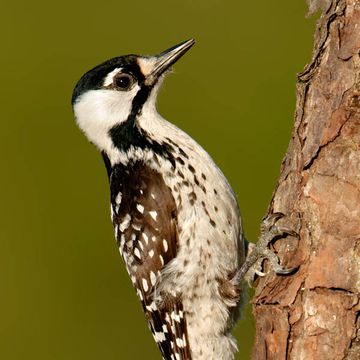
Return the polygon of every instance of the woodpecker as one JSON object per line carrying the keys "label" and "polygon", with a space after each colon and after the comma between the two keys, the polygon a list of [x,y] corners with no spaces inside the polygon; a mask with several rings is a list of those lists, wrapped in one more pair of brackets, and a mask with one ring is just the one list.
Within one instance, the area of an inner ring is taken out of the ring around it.
{"label": "woodpecker", "polygon": [[165,360],[232,360],[236,351],[236,343],[230,332],[239,314],[243,275],[260,257],[254,251],[252,262],[246,264],[246,244],[236,197],[224,175],[204,149],[187,134],[161,117],[156,110],[156,99],[164,77],[174,63],[194,45],[194,40],[190,39],[155,56],[127,55],[113,58],[97,66],[83,75],[75,87],[72,97],[73,108],[77,124],[87,137],[100,151],[103,157],[110,183],[111,215],[118,247],[128,273],[142,305],[150,329]]}

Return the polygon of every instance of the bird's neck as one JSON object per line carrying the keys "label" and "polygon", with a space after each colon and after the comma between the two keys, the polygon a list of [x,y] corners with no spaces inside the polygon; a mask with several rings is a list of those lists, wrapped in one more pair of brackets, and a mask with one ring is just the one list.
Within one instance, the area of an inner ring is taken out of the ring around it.
{"label": "bird's neck", "polygon": [[173,155],[175,150],[173,146],[166,137],[161,135],[163,132],[162,128],[165,122],[156,111],[155,108],[148,112],[145,107],[135,120],[130,119],[117,125],[110,129],[109,134],[113,145],[109,151],[103,151],[103,156],[109,173],[109,167],[115,167],[117,164],[128,165],[139,161],[150,164],[167,162],[169,166],[175,166],[175,159]]}

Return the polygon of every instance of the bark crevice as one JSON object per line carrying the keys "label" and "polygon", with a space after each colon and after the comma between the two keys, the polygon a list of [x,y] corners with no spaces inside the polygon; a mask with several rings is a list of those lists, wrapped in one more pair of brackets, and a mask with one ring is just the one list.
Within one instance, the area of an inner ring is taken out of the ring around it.
{"label": "bark crevice", "polygon": [[[295,122],[291,140],[282,164],[279,179],[267,212],[282,212],[288,216],[282,220],[284,226],[294,229],[299,235],[298,239],[289,236],[272,244],[273,248],[279,255],[284,267],[300,267],[295,274],[288,276],[277,276],[271,272],[263,278],[257,280],[253,309],[256,321],[256,338],[252,359],[271,359],[344,359],[351,360],[360,358],[360,248],[359,244],[360,224],[360,32],[360,0],[325,0],[322,5],[325,10],[318,22],[312,60],[298,76]],[[321,3],[314,0],[313,7]]]}

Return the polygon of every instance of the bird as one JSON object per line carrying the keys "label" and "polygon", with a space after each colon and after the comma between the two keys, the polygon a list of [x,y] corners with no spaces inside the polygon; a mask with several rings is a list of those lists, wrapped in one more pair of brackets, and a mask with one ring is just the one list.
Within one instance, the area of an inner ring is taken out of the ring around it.
{"label": "bird", "polygon": [[[208,153],[189,135],[161,116],[156,109],[157,96],[164,79],[174,65],[195,43],[195,39],[190,39],[153,56],[128,55],[116,57],[106,61],[86,72],[77,83],[72,93],[72,105],[77,124],[85,135],[101,152],[109,178],[111,210],[111,216],[117,245],[132,283],[140,300],[147,322],[164,360],[233,360],[238,347],[231,331],[239,316],[243,291],[239,270],[246,263],[247,249],[237,198],[225,176]],[[244,274],[259,258],[258,254],[245,268]]]}

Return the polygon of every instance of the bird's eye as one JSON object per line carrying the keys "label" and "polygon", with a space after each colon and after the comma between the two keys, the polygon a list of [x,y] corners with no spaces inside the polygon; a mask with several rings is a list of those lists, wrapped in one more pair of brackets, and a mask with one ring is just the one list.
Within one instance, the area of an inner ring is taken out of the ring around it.
{"label": "bird's eye", "polygon": [[119,74],[115,77],[114,82],[115,86],[120,90],[125,91],[127,91],[131,89],[135,82],[134,78],[129,74],[124,73],[120,73],[122,74]]}

